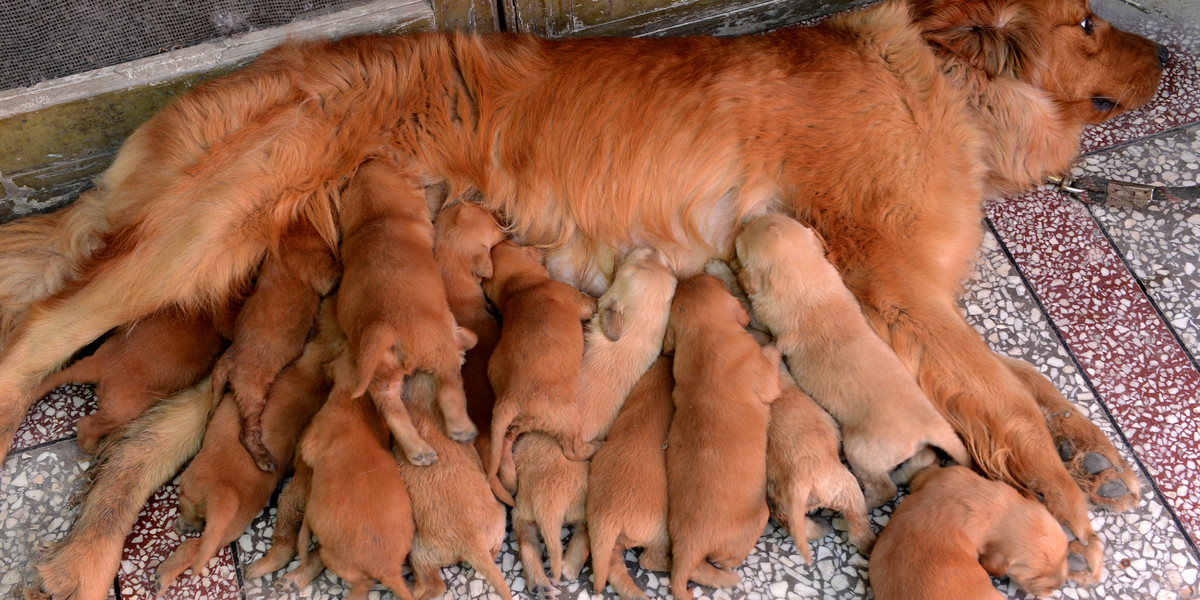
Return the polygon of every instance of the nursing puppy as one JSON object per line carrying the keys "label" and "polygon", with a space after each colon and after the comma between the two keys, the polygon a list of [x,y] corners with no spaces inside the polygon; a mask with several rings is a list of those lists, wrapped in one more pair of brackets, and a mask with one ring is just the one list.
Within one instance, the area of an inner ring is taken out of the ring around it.
{"label": "nursing puppy", "polygon": [[214,395],[223,396],[227,383],[233,390],[241,421],[241,441],[260,469],[267,471],[274,470],[279,462],[262,442],[262,418],[269,388],[283,369],[301,354],[314,323],[322,298],[330,292],[340,274],[340,267],[331,249],[315,229],[306,223],[297,221],[283,236],[278,247],[264,259],[252,292],[243,305],[235,323],[232,343],[213,368]]}
{"label": "nursing puppy", "polygon": [[848,522],[851,541],[864,553],[869,552],[874,539],[867,517],[863,493],[854,477],[842,463],[839,454],[839,439],[837,423],[800,388],[782,363],[779,367],[781,392],[771,405],[767,444],[767,496],[772,515],[786,528],[806,561],[811,562],[812,556],[807,542],[824,537],[830,529],[805,515],[818,508],[827,508],[840,512]]}
{"label": "nursing puppy", "polygon": [[462,372],[469,416],[479,429],[489,430],[495,397],[487,372],[487,363],[500,337],[500,323],[488,307],[488,301],[482,289],[482,279],[492,277],[491,249],[505,237],[505,233],[491,213],[475,204],[463,200],[442,209],[434,220],[434,242],[433,253],[444,283],[449,307],[458,325],[475,333],[477,340],[476,345],[466,352]]}
{"label": "nursing puppy", "polygon": [[766,451],[770,404],[780,393],[777,365],[781,356],[772,346],[762,347],[743,328],[749,324],[749,315],[717,279],[704,274],[680,281],[673,300],[663,350],[674,355],[674,412],[668,437],[667,464],[670,539],[672,544],[671,587],[676,599],[692,598],[687,586],[689,580],[716,587],[731,587],[739,582],[741,577],[730,569],[742,564],[762,532],[769,516],[766,500]]}
{"label": "nursing puppy", "polygon": [[421,373],[409,379],[406,385],[405,398],[413,422],[419,433],[438,452],[439,462],[426,467],[416,467],[403,460],[396,461],[409,494],[415,526],[415,533],[409,555],[409,562],[415,578],[413,593],[416,600],[428,600],[442,595],[447,589],[441,573],[441,567],[463,562],[468,563],[492,585],[503,599],[511,600],[512,596],[504,577],[495,562],[506,534],[506,515],[503,507],[490,490],[479,455],[472,447],[452,441],[443,433],[435,400],[435,386],[430,375]]}
{"label": "nursing puppy", "polygon": [[[520,436],[513,445],[513,455],[516,466],[517,492],[512,515],[512,527],[528,591],[541,600],[557,596],[558,592],[551,580],[557,582],[565,574],[569,580],[576,578],[588,556],[589,540],[586,524],[586,500],[588,493],[588,462],[567,459],[558,442],[552,437],[539,431],[531,431]],[[563,525],[573,526],[573,535],[565,552],[560,538]],[[539,537],[544,542],[550,568],[550,578],[542,568],[542,555]]]}
{"label": "nursing puppy", "polygon": [[382,158],[363,163],[343,193],[341,210],[343,278],[337,297],[337,319],[347,337],[357,369],[357,382],[351,392],[355,397],[368,391],[408,460],[419,467],[434,463],[437,454],[415,431],[401,400],[404,379],[419,369],[433,373],[438,385],[438,401],[451,439],[466,443],[478,433],[467,414],[460,369],[464,350],[476,343],[474,334],[457,326],[447,304],[445,288],[433,255],[433,229],[423,186],[402,164]]}
{"label": "nursing puppy", "polygon": [[674,384],[671,358],[660,356],[641,377],[625,401],[603,445],[590,460],[586,509],[591,548],[595,594],[602,594],[610,577],[614,588],[623,600],[642,599],[647,597],[630,576],[625,564],[624,553],[627,548],[644,547],[640,562],[646,570],[665,571],[670,569],[670,537],[668,529],[668,508],[666,444],[674,410],[672,395]]}
{"label": "nursing puppy", "polygon": [[541,251],[504,240],[492,249],[493,276],[483,282],[484,290],[502,315],[503,328],[500,339],[489,362],[488,373],[497,398],[493,414],[487,470],[489,481],[498,498],[511,506],[514,500],[496,477],[501,460],[517,436],[527,431],[543,431],[556,439],[571,459],[585,459],[591,452],[582,435],[581,417],[576,398],[578,378],[584,345],[583,322],[595,313],[595,300],[568,285],[551,279],[544,268]]}
{"label": "nursing puppy", "polygon": [[81,449],[89,453],[95,452],[99,441],[116,428],[137,417],[160,399],[193,384],[208,373],[225,343],[212,318],[205,314],[188,314],[175,309],[167,309],[118,329],[94,353],[44,380],[34,394],[38,399],[63,384],[73,382],[94,383],[98,407],[95,412],[83,417],[77,422],[78,442]]}
{"label": "nursing puppy", "polygon": [[677,282],[663,255],[653,248],[639,247],[628,253],[618,266],[612,286],[597,300],[597,313],[586,326],[584,352],[580,368],[577,392],[581,415],[583,436],[591,445],[592,452],[599,447],[616,418],[627,395],[661,352],[670,304]]}
{"label": "nursing puppy", "polygon": [[1006,483],[984,479],[965,467],[950,467],[942,469],[926,469],[912,478],[909,495],[900,503],[880,535],[871,559],[869,577],[878,600],[999,600],[1005,596],[997,592],[989,576],[1008,576],[1024,591],[1037,596],[1047,596],[1063,585],[1068,573],[1067,540],[1063,530],[1042,504],[1022,496]]}
{"label": "nursing puppy", "polygon": [[412,596],[401,573],[413,539],[414,525],[409,495],[396,463],[380,413],[366,396],[352,394],[358,375],[345,354],[334,360],[335,386],[328,401],[316,415],[302,437],[298,451],[301,458],[311,471],[298,544],[308,545],[310,531],[319,539],[319,546],[303,558],[300,566],[276,583],[283,590],[308,584],[326,565],[350,585],[347,598],[364,599],[375,582],[381,583],[402,599],[411,600]]}
{"label": "nursing puppy", "polygon": [[823,244],[812,230],[785,216],[772,214],[754,220],[745,225],[735,241],[740,283],[760,321],[769,328],[797,383],[842,425],[844,455],[864,488],[867,506],[873,508],[893,498],[897,489],[888,472],[913,459],[894,475],[903,483],[910,473],[936,460],[928,447],[938,447],[959,464],[971,464],[965,448],[946,420],[938,413],[892,349],[871,329],[851,292],[845,286],[835,267],[825,259]]}
{"label": "nursing puppy", "polygon": [[263,472],[239,441],[242,430],[237,403],[232,394],[227,394],[218,406],[207,427],[202,448],[180,477],[180,515],[177,528],[181,531],[203,530],[201,537],[184,540],[172,555],[158,567],[155,577],[155,590],[160,596],[189,565],[194,576],[200,574],[203,567],[220,548],[238,538],[267,503],[291,465],[294,449],[302,431],[330,393],[323,366],[332,358],[327,336],[321,336],[306,345],[300,358],[285,368],[271,388],[262,417],[262,440],[266,448],[277,460],[277,469]]}

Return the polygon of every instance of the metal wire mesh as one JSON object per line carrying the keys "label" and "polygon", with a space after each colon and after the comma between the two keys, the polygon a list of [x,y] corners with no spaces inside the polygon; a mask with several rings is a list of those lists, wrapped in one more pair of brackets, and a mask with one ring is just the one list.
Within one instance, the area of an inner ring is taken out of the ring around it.
{"label": "metal wire mesh", "polygon": [[249,31],[282,25],[299,19],[365,4],[368,0],[0,0],[0,90],[30,86],[42,81],[113,65]]}

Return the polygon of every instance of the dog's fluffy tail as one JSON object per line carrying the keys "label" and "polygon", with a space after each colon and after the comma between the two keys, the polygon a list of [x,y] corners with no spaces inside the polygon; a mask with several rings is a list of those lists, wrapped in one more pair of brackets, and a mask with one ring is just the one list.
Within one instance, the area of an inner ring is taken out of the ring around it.
{"label": "dog's fluffy tail", "polygon": [[99,450],[95,464],[89,469],[92,475],[91,482],[83,494],[79,515],[67,537],[48,548],[36,563],[38,585],[53,598],[102,598],[105,589],[110,588],[119,566],[122,547],[142,508],[151,495],[174,476],[199,450],[212,406],[209,383],[206,378],[201,383],[165,398],[141,416],[110,435]]}
{"label": "dog's fluffy tail", "polygon": [[0,226],[0,337],[8,333],[30,305],[63,289],[66,283],[80,277],[84,263],[102,246],[101,236],[107,227],[102,205],[103,196],[101,190],[91,190],[67,207],[52,213],[24,218]]}

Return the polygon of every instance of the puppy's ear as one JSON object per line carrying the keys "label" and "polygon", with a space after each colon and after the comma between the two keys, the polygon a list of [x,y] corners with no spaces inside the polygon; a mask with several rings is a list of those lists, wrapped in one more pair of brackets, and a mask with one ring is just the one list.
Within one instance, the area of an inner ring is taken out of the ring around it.
{"label": "puppy's ear", "polygon": [[738,323],[744,328],[750,325],[750,316],[747,310],[738,299],[730,295],[729,299],[731,300],[730,306],[734,313],[734,316]]}
{"label": "puppy's ear", "polygon": [[591,319],[596,313],[597,303],[596,299],[582,292],[578,292],[579,306],[580,311],[579,316],[581,321],[586,321]]}
{"label": "puppy's ear", "polygon": [[623,317],[624,308],[620,302],[615,300],[606,303],[599,307],[599,311],[597,316],[601,329],[606,337],[611,341],[618,341],[622,335],[624,326]]}
{"label": "puppy's ear", "polygon": [[998,577],[1003,577],[1009,572],[1010,562],[1006,556],[995,548],[985,547],[980,556],[980,563],[988,573]]}
{"label": "puppy's ear", "polygon": [[756,270],[742,268],[737,274],[737,282],[745,294],[750,295],[758,294],[763,286],[763,278],[761,273]]}
{"label": "puppy's ear", "polygon": [[489,252],[475,255],[472,260],[472,274],[483,279],[488,279],[492,277],[494,273],[494,269],[489,250]]}
{"label": "puppy's ear", "polygon": [[957,56],[992,77],[999,76],[1022,78],[1028,73],[1041,49],[1040,40],[1048,34],[1042,21],[1033,12],[1033,6],[1019,0],[916,0],[911,3],[914,17],[921,28],[926,42]]}
{"label": "puppy's ear", "polygon": [[674,328],[668,325],[663,341],[663,354],[667,356],[673,356],[675,351],[675,337]]}
{"label": "puppy's ear", "polygon": [[465,352],[473,348],[477,343],[478,339],[476,334],[469,329],[457,325],[455,329],[455,334],[463,352]]}

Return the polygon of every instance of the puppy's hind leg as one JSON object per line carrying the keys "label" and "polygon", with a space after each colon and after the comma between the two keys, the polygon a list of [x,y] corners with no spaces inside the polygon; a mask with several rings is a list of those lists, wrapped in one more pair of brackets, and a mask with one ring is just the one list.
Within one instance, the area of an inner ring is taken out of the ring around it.
{"label": "puppy's hind leg", "polygon": [[[171,555],[160,564],[153,575],[153,586],[156,597],[161,597],[180,575],[189,567],[199,548],[201,541],[197,538],[190,538],[183,541]],[[200,574],[193,571],[194,576]]]}
{"label": "puppy's hind leg", "polygon": [[[605,561],[598,557],[593,559],[593,569],[598,571],[597,566],[606,562],[604,569],[611,570],[611,583],[613,588],[622,600],[646,600],[646,594],[636,583],[630,575],[624,559],[624,550],[618,546],[613,546],[609,560]],[[604,589],[597,587],[597,594],[601,593]]]}
{"label": "puppy's hind leg", "polygon": [[841,513],[848,523],[850,541],[864,554],[870,554],[875,538],[868,519],[865,499],[857,481],[851,473],[839,464],[819,487],[826,492],[820,495],[828,497],[824,502],[826,507]]}
{"label": "puppy's hind leg", "polygon": [[456,338],[461,349],[455,356],[456,360],[449,364],[442,365],[436,370],[437,386],[437,403],[444,420],[447,436],[456,442],[469,443],[479,434],[467,411],[467,403],[462,376],[462,353],[476,345],[477,338],[470,330],[460,327],[455,327]]}
{"label": "puppy's hind leg", "polygon": [[589,537],[589,528],[587,523],[579,523],[575,528],[565,552],[563,564],[563,575],[568,581],[577,579],[589,555],[590,546]]}
{"label": "puppy's hind leg", "polygon": [[467,562],[492,585],[503,600],[512,600],[512,595],[503,573],[497,565],[495,559],[487,549],[480,546],[471,550],[466,557]]}
{"label": "puppy's hind leg", "polygon": [[321,558],[319,547],[304,557],[299,566],[281,577],[272,586],[275,591],[284,594],[294,594],[305,587],[324,571],[325,565]]}
{"label": "puppy's hind leg", "polygon": [[297,459],[293,477],[284,488],[279,497],[274,531],[272,537],[272,545],[265,555],[247,567],[245,576],[252,579],[280,569],[287,565],[297,553],[297,543],[303,543],[306,551],[309,543],[308,539],[298,540],[299,533],[303,520],[312,472],[310,467],[301,460]]}
{"label": "puppy's hind leg", "polygon": [[512,522],[513,533],[518,547],[518,552],[522,565],[522,569],[526,582],[526,587],[530,594],[534,596],[535,600],[552,600],[558,596],[559,590],[552,585],[542,566],[541,546],[539,542],[537,525],[533,522],[518,518],[514,516]]}
{"label": "puppy's hind leg", "polygon": [[438,459],[437,453],[421,436],[413,424],[407,410],[402,401],[402,382],[390,382],[376,389],[372,389],[371,394],[397,444],[409,462],[416,467],[433,465]]}

